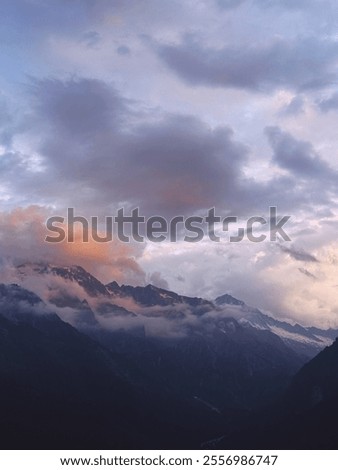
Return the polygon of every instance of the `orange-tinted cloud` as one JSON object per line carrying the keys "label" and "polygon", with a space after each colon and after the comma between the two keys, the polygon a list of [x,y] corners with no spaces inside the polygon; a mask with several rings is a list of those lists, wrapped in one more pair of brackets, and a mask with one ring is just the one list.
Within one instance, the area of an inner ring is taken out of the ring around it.
{"label": "orange-tinted cloud", "polygon": [[17,208],[10,212],[0,212],[0,255],[2,259],[6,259],[15,263],[32,262],[48,262],[60,265],[80,265],[104,282],[115,280],[119,282],[124,282],[140,284],[144,282],[144,274],[136,260],[143,247],[128,244],[123,244],[115,240],[108,243],[97,243],[91,239],[86,243],[82,241],[81,230],[76,226],[75,231],[75,238],[73,244],[66,241],[59,243],[46,243],[45,238],[48,233],[45,224],[47,218],[51,215],[49,209],[39,206],[32,206],[25,208]]}

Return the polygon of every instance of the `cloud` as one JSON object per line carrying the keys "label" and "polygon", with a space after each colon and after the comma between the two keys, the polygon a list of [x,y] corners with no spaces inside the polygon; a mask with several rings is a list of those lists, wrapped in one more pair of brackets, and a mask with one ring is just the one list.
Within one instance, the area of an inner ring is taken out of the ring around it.
{"label": "cloud", "polygon": [[283,245],[279,245],[280,250],[285,253],[288,254],[292,258],[298,261],[308,262],[317,263],[319,262],[317,258],[313,255],[301,249],[298,249],[292,246],[291,247],[287,247]]}
{"label": "cloud", "polygon": [[[310,8],[324,2],[320,2],[317,0],[254,0],[254,2],[258,7],[265,8],[272,8],[277,7],[281,8],[294,10],[306,8]],[[236,8],[245,3],[250,3],[249,0],[216,0],[216,4],[218,5],[220,9],[229,9]]]}
{"label": "cloud", "polygon": [[[68,207],[83,208],[86,213],[81,215],[113,215],[120,206],[127,208],[139,207],[144,216],[159,215],[169,218],[178,215],[192,215],[216,206],[223,213],[231,212],[239,216],[267,210],[269,206],[280,204],[282,210],[310,205],[311,211],[314,204],[313,191],[304,191],[304,185],[299,186],[299,174],[305,175],[302,167],[309,166],[308,173],[318,174],[318,168],[326,179],[331,170],[311,149],[309,144],[298,143],[289,136],[274,128],[269,128],[267,132],[275,153],[274,158],[277,163],[292,170],[291,175],[267,174],[262,182],[245,173],[245,168],[252,157],[249,147],[237,140],[233,130],[225,125],[212,127],[199,118],[191,115],[141,109],[139,103],[128,101],[113,87],[103,81],[77,78],[64,81],[55,79],[34,80],[30,90],[32,98],[32,111],[29,135],[35,144],[35,150],[41,160],[41,171],[28,169],[29,161],[16,152],[7,167],[8,174],[3,173],[4,181],[13,194],[28,194],[36,203],[51,204],[64,209]],[[302,154],[295,159],[288,149],[287,142],[300,149],[304,147]],[[323,203],[326,191],[318,201]]]}
{"label": "cloud", "polygon": [[320,101],[319,101],[318,105],[321,110],[321,111],[325,112],[334,111],[338,109],[338,92],[337,92],[333,94],[328,98],[324,99]]}
{"label": "cloud", "polygon": [[249,216],[266,213],[269,207],[278,205],[280,211],[315,210],[315,206],[327,204],[331,195],[327,192],[336,190],[336,174],[308,143],[300,141],[276,127],[269,127],[266,132],[274,152],[272,160],[289,173],[283,174],[268,170],[262,180],[252,177],[245,169],[256,162],[248,146],[238,141],[232,129],[226,126],[212,126],[192,115],[164,112],[160,110],[143,110],[137,102],[125,99],[112,85],[100,80],[75,78],[67,80],[51,79],[33,80],[29,88],[31,108],[30,124],[25,136],[30,141],[31,155],[12,150],[4,153],[1,158],[2,170],[0,180],[6,190],[6,196],[24,207],[33,201],[38,205],[54,206],[55,215],[66,217],[66,207],[73,207],[78,215],[101,217],[115,215],[118,208],[125,207],[125,212],[139,206],[141,214],[147,217],[157,215],[165,217],[198,215],[213,207],[222,215]]}
{"label": "cloud", "polygon": [[[0,195],[2,208],[21,207],[24,212],[32,205],[52,207],[45,213],[65,216],[67,207],[72,206],[79,215],[114,215],[118,207],[130,208],[138,206],[145,215],[197,215],[213,205],[220,213],[244,216],[265,215],[269,205],[278,205],[278,212],[291,215],[290,226],[294,242],[309,253],[315,252],[321,262],[310,264],[317,283],[297,269],[303,262],[269,249],[267,244],[230,246],[226,255],[221,251],[224,247],[201,243],[194,247],[160,245],[157,258],[148,264],[141,246],[112,248],[114,256],[104,248],[98,253],[94,246],[68,248],[40,246],[24,228],[9,228],[2,252],[25,259],[29,257],[82,264],[102,278],[142,284],[156,271],[175,289],[183,289],[192,295],[198,292],[211,297],[230,290],[238,297],[282,315],[311,318],[317,323],[330,320],[330,305],[336,305],[336,292],[330,288],[336,273],[323,280],[323,256],[318,249],[335,237],[334,226],[324,225],[323,218],[336,214],[337,183],[334,156],[337,147],[334,114],[325,111],[336,109],[336,12],[334,2],[323,0],[230,0],[167,2],[152,0],[81,1],[3,0],[0,5],[2,50],[0,57],[2,72],[0,107]],[[275,124],[282,127],[266,142],[263,129]],[[140,261],[147,274],[136,268]],[[27,225],[35,216],[27,213]],[[96,260],[102,264],[102,269],[94,265]],[[318,305],[325,305],[325,314]],[[36,228],[37,239],[42,233]]]}
{"label": "cloud", "polygon": [[[28,37],[30,45],[36,42],[42,36],[55,33],[67,35],[77,33],[88,24],[88,14],[92,14],[92,21],[97,15],[97,11],[93,7],[95,2],[88,0],[84,0],[80,8],[77,0],[70,4],[67,0],[53,1],[46,3],[40,0],[5,0],[1,2],[0,12],[1,16],[6,19],[1,30],[1,36],[5,38],[9,34],[13,43],[15,41],[23,44],[25,48]],[[107,2],[102,1],[102,4]],[[73,20],[76,16],[76,21]],[[17,26],[14,29],[13,25]]]}
{"label": "cloud", "polygon": [[17,127],[17,125],[10,109],[9,105],[5,96],[0,93],[0,144],[7,147],[11,145],[12,141],[13,135]]}
{"label": "cloud", "polygon": [[[126,100],[115,90],[104,82],[96,80],[81,79],[66,81],[50,80],[34,81],[32,89],[33,99],[32,133],[39,137],[38,153],[42,156],[45,171],[39,175],[34,175],[29,191],[47,197],[51,200],[66,198],[62,205],[77,206],[77,196],[81,199],[80,206],[90,206],[89,198],[95,200],[95,208],[121,204],[140,207],[144,212],[176,215],[224,204],[231,204],[247,195],[236,197],[245,187],[241,168],[247,159],[248,150],[246,146],[236,141],[232,129],[225,127],[212,128],[194,116],[157,112],[154,120],[154,114],[138,112],[135,106],[127,105]],[[62,182],[54,175],[62,175]]]}
{"label": "cloud", "polygon": [[301,95],[297,95],[286,105],[283,107],[279,113],[282,116],[296,116],[302,114],[304,111],[305,102],[303,97]]}
{"label": "cloud", "polygon": [[64,81],[53,79],[32,80],[30,88],[32,102],[39,125],[45,126],[60,138],[67,135],[75,140],[79,139],[88,141],[99,134],[103,134],[116,128],[121,122],[126,109],[126,101],[111,87],[99,80],[82,78]]}
{"label": "cloud", "polygon": [[323,188],[329,184],[329,186],[336,185],[338,178],[338,173],[327,164],[314,149],[311,143],[294,138],[291,134],[284,132],[279,127],[267,127],[266,133],[274,152],[273,159],[280,167],[289,171],[295,175],[299,179],[310,179],[319,182]]}
{"label": "cloud", "polygon": [[317,277],[306,269],[304,268],[298,268],[299,271],[306,276],[311,279],[316,280],[317,280]]}
{"label": "cloud", "polygon": [[[266,130],[273,153],[273,162],[288,173],[284,174],[268,171],[263,179],[253,178],[246,170],[246,165],[255,163],[250,148],[237,140],[233,130],[225,126],[212,127],[199,118],[184,114],[168,113],[157,110],[140,110],[139,103],[126,100],[112,85],[100,80],[75,78],[67,80],[47,79],[32,81],[29,90],[32,104],[29,136],[34,147],[33,157],[15,151],[4,153],[1,160],[3,167],[1,182],[13,198],[28,196],[27,200],[16,200],[23,206],[33,200],[36,204],[54,206],[53,214],[66,217],[66,207],[74,207],[77,215],[101,217],[115,215],[118,207],[124,207],[126,213],[134,207],[139,207],[142,216],[159,215],[168,219],[174,216],[203,215],[213,206],[222,217],[231,214],[244,217],[267,214],[269,206],[278,206],[280,212],[291,212],[295,217],[299,210],[313,211],[329,202],[331,192],[336,190],[335,173],[308,143],[301,141],[275,127]],[[71,257],[88,267],[89,259],[105,264],[106,255],[102,247],[98,254],[96,244],[84,250],[79,244],[71,249],[64,247]],[[119,279],[129,273],[133,280],[135,275],[133,262],[126,253],[118,270],[118,257],[113,261]],[[124,250],[122,243],[118,250]]]}
{"label": "cloud", "polygon": [[[14,305],[15,315],[20,307],[20,313],[31,312],[41,314],[56,313],[62,320],[88,332],[88,328],[97,331],[98,327],[109,331],[123,330],[132,331],[149,336],[164,337],[185,337],[190,330],[191,326],[201,327],[208,316],[198,315],[198,311],[187,304],[182,303],[168,306],[143,307],[135,302],[131,297],[118,298],[103,294],[93,297],[81,286],[75,281],[64,278],[45,270],[40,271],[41,265],[23,265],[16,268],[11,265],[11,277],[4,278],[4,270],[0,269],[0,281],[17,283],[12,287],[3,287],[0,283],[0,306],[4,312],[12,313]],[[18,292],[22,299],[12,301],[7,295],[2,298],[3,290],[7,294],[7,290]],[[34,301],[34,306],[26,299],[30,298]],[[28,291],[24,292],[16,285],[19,285]],[[30,292],[39,295],[37,297]]]}
{"label": "cloud", "polygon": [[19,264],[27,262],[49,262],[64,265],[81,265],[104,281],[108,282],[115,279],[121,282],[129,281],[138,284],[144,284],[144,275],[135,258],[141,254],[142,246],[134,247],[130,244],[122,244],[118,242],[106,243],[97,243],[90,239],[88,244],[81,241],[81,231],[76,231],[74,243],[63,242],[59,243],[45,243],[47,232],[45,225],[47,217],[51,214],[47,208],[36,206],[31,206],[26,208],[16,208],[13,212],[0,212],[0,258]]}
{"label": "cloud", "polygon": [[[0,303],[2,308],[12,311],[14,306],[20,309],[20,313],[29,312],[41,314],[55,313],[64,321],[87,333],[91,330],[97,332],[99,328],[110,331],[124,330],[151,337],[182,338],[193,332],[201,331],[209,333],[214,329],[222,325],[219,321],[231,318],[243,317],[245,311],[234,306],[225,306],[218,308],[211,303],[201,309],[182,302],[171,305],[163,306],[143,307],[130,297],[117,297],[101,294],[95,297],[91,296],[78,282],[66,279],[45,269],[44,265],[23,265],[16,268],[12,266],[12,281],[22,286],[6,287],[0,287]],[[2,290],[7,291],[9,289],[16,291],[24,300],[15,300],[15,303],[1,298]],[[32,304],[27,301],[30,297],[34,303],[32,312]],[[154,273],[157,278],[159,273]],[[0,275],[4,272],[0,270]],[[22,287],[27,291],[22,291]]]}
{"label": "cloud", "polygon": [[83,32],[92,31],[87,29],[89,26],[98,25],[103,21],[123,13],[127,13],[133,11],[141,1],[130,0],[127,5],[123,0],[114,0],[114,2],[107,0],[75,0],[71,3],[67,0],[51,0],[48,4],[42,0],[4,0],[1,2],[0,15],[7,18],[1,31],[4,35],[14,23],[16,27],[11,29],[11,39],[15,38],[18,41],[24,41],[29,36],[30,40],[39,38],[44,35],[61,34],[69,36]]}
{"label": "cloud", "polygon": [[275,39],[266,43],[260,43],[254,42],[250,44],[228,45],[218,49],[205,46],[193,37],[186,37],[180,44],[162,44],[156,46],[158,57],[166,63],[168,67],[187,83],[193,86],[199,85],[213,87],[237,88],[257,92],[269,91],[286,88],[296,90],[319,89],[335,82],[336,68],[337,45],[334,41],[315,38],[298,38],[294,40]]}
{"label": "cloud", "polygon": [[81,38],[81,42],[85,44],[89,49],[98,45],[102,39],[100,35],[97,31],[88,31],[84,33]]}
{"label": "cloud", "polygon": [[216,0],[216,4],[218,5],[220,9],[222,9],[226,10],[236,8],[246,2],[246,0]]}
{"label": "cloud", "polygon": [[117,53],[122,56],[125,56],[130,55],[131,52],[129,47],[125,45],[120,45],[117,49]]}
{"label": "cloud", "polygon": [[157,287],[168,290],[169,288],[168,282],[164,279],[163,280],[162,274],[158,271],[154,271],[149,277],[149,279],[150,283]]}

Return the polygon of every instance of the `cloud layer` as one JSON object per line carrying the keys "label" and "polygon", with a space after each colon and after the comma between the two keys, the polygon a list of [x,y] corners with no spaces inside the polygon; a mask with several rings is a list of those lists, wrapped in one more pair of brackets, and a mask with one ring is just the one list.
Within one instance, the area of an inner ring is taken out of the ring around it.
{"label": "cloud layer", "polygon": [[[46,2],[26,0],[4,0],[0,7],[2,48],[0,52],[2,75],[0,86],[0,254],[2,258],[45,260],[81,264],[100,277],[142,284],[147,280],[193,295],[197,292],[210,297],[227,292],[279,315],[317,323],[336,323],[337,308],[335,298],[337,208],[338,142],[335,118],[338,107],[337,68],[338,47],[336,30],[337,10],[334,0],[231,0],[159,2],[155,0]],[[277,206],[279,214],[290,215],[291,244],[213,244],[206,240],[194,247],[180,244],[130,246],[116,243],[109,245],[44,245],[44,223],[48,215],[65,215],[67,207],[74,207],[76,214],[101,217],[114,214],[122,206],[127,210],[136,207],[146,216],[204,215],[213,206],[222,215],[236,215],[241,218],[269,215],[269,206]]]}

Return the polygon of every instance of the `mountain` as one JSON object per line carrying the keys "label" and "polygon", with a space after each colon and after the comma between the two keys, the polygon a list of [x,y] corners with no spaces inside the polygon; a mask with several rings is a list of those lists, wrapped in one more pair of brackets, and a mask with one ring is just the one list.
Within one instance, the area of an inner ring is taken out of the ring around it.
{"label": "mountain", "polygon": [[159,391],[141,386],[132,380],[128,362],[63,321],[56,314],[34,310],[37,305],[43,308],[43,302],[32,293],[15,285],[0,285],[1,298],[0,317],[0,376],[1,380],[0,399],[3,406],[0,418],[1,428],[7,431],[2,434],[2,447],[8,449],[48,449],[129,448],[198,447],[198,441],[220,427],[221,418],[198,403],[189,402],[163,389]]}
{"label": "mountain", "polygon": [[[196,297],[187,297],[154,286],[134,287],[114,282],[104,285],[80,266],[19,265],[16,284],[0,285],[0,377],[2,385],[0,399],[7,405],[0,422],[8,431],[4,445],[37,448],[112,448],[211,448],[216,445],[226,448],[258,447],[289,445],[293,430],[302,430],[300,422],[306,415],[313,416],[336,396],[335,382],[328,386],[329,377],[334,378],[335,346],[326,349],[308,364],[304,365],[334,334],[333,330],[326,331],[278,321],[228,294],[219,297],[213,302]],[[323,385],[318,386],[307,377],[322,377]],[[318,400],[324,398],[317,403],[309,401],[307,393]],[[324,374],[326,361],[329,365],[328,374]],[[292,432],[286,429],[292,423]]]}
{"label": "mountain", "polygon": [[62,319],[76,327],[82,329],[86,329],[100,326],[97,318],[97,314],[105,318],[127,316],[134,316],[133,313],[114,303],[111,295],[105,286],[98,280],[80,266],[57,266],[45,263],[26,263],[18,266],[16,270],[18,281],[24,285],[43,293],[46,303],[51,306],[52,311],[56,307],[58,313]]}
{"label": "mountain", "polygon": [[239,300],[228,294],[223,294],[225,295],[220,296],[215,299],[215,303],[217,306],[230,305],[244,306],[245,304],[243,301]]}
{"label": "mountain", "polygon": [[[248,326],[260,330],[266,330],[280,337],[284,344],[303,357],[304,361],[312,358],[325,347],[331,344],[338,335],[338,330],[331,329],[325,330],[278,320],[262,312],[258,309],[249,306],[229,294],[225,294],[216,298],[214,302],[197,297],[191,297],[180,295],[174,292],[154,286],[150,284],[144,287],[138,286],[120,285],[115,281],[104,285],[92,275],[79,266],[57,266],[41,264],[27,264],[18,266],[19,278],[23,280],[28,279],[33,275],[38,276],[41,283],[44,278],[61,279],[65,282],[56,288],[47,287],[50,292],[48,301],[57,307],[61,308],[70,307],[73,312],[73,318],[70,322],[77,327],[88,327],[98,325],[100,314],[106,318],[123,317],[129,318],[134,317],[135,321],[129,323],[129,328],[140,329],[140,324],[135,317],[140,316],[154,317],[159,316],[169,318],[179,317],[184,318],[189,315],[198,316],[219,312],[224,317],[233,318],[244,327]],[[80,288],[71,290],[71,285]],[[60,313],[63,319],[68,320]]]}
{"label": "mountain", "polygon": [[267,331],[259,331],[252,328],[244,328],[233,319],[228,319],[201,326],[180,337],[129,337],[125,334],[121,338],[121,333],[111,332],[99,333],[95,338],[113,352],[127,358],[132,369],[136,371],[143,385],[151,383],[152,387],[163,388],[189,400],[197,400],[222,413],[226,408],[248,410],[252,410],[271,402],[284,389],[287,382],[303,363],[302,359],[290,349],[275,335]]}
{"label": "mountain", "polygon": [[144,307],[153,307],[158,306],[162,307],[166,306],[185,305],[195,308],[197,313],[203,313],[214,308],[214,306],[212,302],[196,297],[190,297],[179,295],[174,292],[163,289],[150,284],[144,287],[135,287],[128,285],[119,286],[115,281],[106,285],[107,290],[109,291],[114,298],[123,298],[128,297],[133,299],[138,304]]}
{"label": "mountain", "polygon": [[108,292],[105,286],[93,276],[80,266],[56,266],[45,263],[25,263],[17,266],[17,271],[21,279],[34,275],[52,275],[57,276],[67,281],[71,281],[76,283],[85,290],[88,295],[94,297],[100,295],[107,295]]}
{"label": "mountain", "polygon": [[[338,414],[338,339],[332,345],[326,348],[300,370],[294,377],[285,397],[286,409],[288,413],[289,419],[293,424],[290,440],[292,439],[293,445],[297,444],[300,448],[325,449],[336,449],[338,444],[337,430]],[[283,422],[284,428],[287,423]]]}
{"label": "mountain", "polygon": [[285,401],[285,407],[290,417],[289,420],[293,423],[293,427],[290,438],[295,443],[305,448],[322,449],[333,449],[337,448],[338,442],[337,432],[338,412],[338,339],[332,345],[326,348],[310,361],[295,375],[286,394]]}
{"label": "mountain", "polygon": [[287,346],[308,359],[312,358],[324,348],[332,343],[338,335],[338,330],[332,329],[325,330],[312,327],[304,327],[298,324],[292,324],[288,322],[276,320],[272,317],[261,312],[259,309],[250,307],[240,300],[236,299],[230,295],[226,294],[215,299],[215,304],[222,309],[224,313],[228,312],[237,319],[238,322],[244,326],[249,325],[254,328],[263,330],[267,330],[279,336]]}
{"label": "mountain", "polygon": [[338,444],[337,430],[338,412],[338,339],[331,346],[327,347],[314,358],[304,365],[295,375],[283,395],[274,403],[263,411],[249,417],[242,424],[241,430],[231,430],[224,428],[222,435],[217,441],[211,440],[205,443],[205,448],[214,448],[215,444],[219,448],[225,448],[240,449],[244,448],[287,449],[309,449],[322,450],[336,449]]}
{"label": "mountain", "polygon": [[338,398],[338,338],[331,346],[326,348],[313,359],[304,366],[295,376],[290,386],[288,393],[289,400],[296,409],[303,410],[308,410],[323,402]]}
{"label": "mountain", "polygon": [[3,310],[6,306],[6,309],[12,306],[18,306],[22,302],[26,303],[29,307],[36,306],[39,304],[43,304],[42,300],[34,293],[23,288],[16,284],[12,284],[8,285],[4,284],[0,284],[0,304]]}
{"label": "mountain", "polygon": [[[104,423],[106,405],[115,413],[117,421],[122,428],[121,407],[127,416],[126,400],[128,388],[116,370],[114,362],[103,348],[59,319],[55,314],[36,312],[27,306],[44,305],[33,294],[16,286],[1,286],[0,342],[0,373],[1,381],[0,398],[3,405],[0,419],[2,428],[7,430],[2,436],[2,447],[7,448],[53,448],[53,440],[60,446],[69,446],[69,442],[79,442],[91,444],[92,438],[86,422],[94,417],[97,424]],[[4,309],[5,299],[9,300]]]}

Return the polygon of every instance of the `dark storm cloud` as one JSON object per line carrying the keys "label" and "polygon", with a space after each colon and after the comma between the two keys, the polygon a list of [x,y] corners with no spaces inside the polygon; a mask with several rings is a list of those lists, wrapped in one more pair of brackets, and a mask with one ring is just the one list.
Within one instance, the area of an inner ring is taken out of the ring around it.
{"label": "dark storm cloud", "polygon": [[226,203],[226,199],[238,191],[238,183],[241,178],[241,167],[246,159],[247,153],[247,148],[234,140],[232,131],[228,128],[211,129],[201,121],[190,116],[168,115],[156,123],[146,124],[137,127],[121,148],[121,154],[119,164],[119,169],[122,173],[126,183],[129,197],[139,201],[147,207],[152,206],[155,201],[158,209],[175,212],[191,210],[196,210]]}
{"label": "dark storm cloud", "polygon": [[55,132],[61,135],[65,135],[69,134],[73,138],[90,139],[99,133],[104,133],[116,127],[121,121],[125,112],[126,102],[113,89],[103,82],[95,79],[86,79],[65,81],[50,79],[46,79],[38,81],[32,81],[31,89],[33,100],[33,105],[41,124],[45,123],[48,126]]}
{"label": "dark storm cloud", "polygon": [[239,186],[242,175],[241,167],[247,158],[248,149],[234,139],[232,130],[227,127],[212,129],[195,117],[173,114],[163,114],[156,116],[146,116],[140,121],[139,116],[129,108],[119,95],[104,83],[94,80],[73,80],[66,82],[55,80],[44,80],[34,83],[33,94],[36,126],[41,138],[40,153],[44,155],[46,164],[63,176],[64,182],[81,182],[87,191],[91,190],[99,200],[103,197],[112,203],[121,201],[163,211],[175,212],[200,209],[228,203],[239,191]]}
{"label": "dark storm cloud", "polygon": [[[273,173],[263,183],[245,175],[244,168],[252,157],[248,147],[236,141],[233,131],[227,127],[212,128],[198,118],[186,115],[164,113],[157,110],[141,111],[137,103],[128,102],[108,84],[99,80],[79,79],[65,81],[48,79],[33,82],[29,89],[32,101],[29,136],[38,142],[36,151],[41,157],[41,171],[35,171],[29,159],[17,154],[2,158],[6,171],[1,175],[14,193],[27,194],[32,202],[80,208],[93,212],[108,215],[119,206],[140,208],[144,215],[192,215],[213,207],[240,216],[266,212],[269,206],[276,205],[283,211],[306,207],[312,210],[318,204],[328,204],[327,193],[317,184],[315,189],[305,180],[300,187],[298,173],[304,169],[288,161],[293,159],[285,149],[284,140],[293,142],[292,138],[275,129],[268,130],[276,162],[281,161],[294,171],[287,175],[277,176]],[[319,159],[320,170],[324,173],[325,165]],[[303,167],[309,161],[304,157]],[[317,166],[312,172],[318,172]]]}
{"label": "dark storm cloud", "polygon": [[287,247],[283,245],[279,245],[280,250],[285,253],[289,255],[292,258],[298,261],[318,263],[319,262],[317,258],[311,254],[301,249],[296,248],[292,246],[288,247]]}
{"label": "dark storm cloud", "polygon": [[159,57],[181,78],[190,85],[201,85],[212,87],[239,88],[259,92],[267,91],[279,88],[286,88],[300,90],[321,88],[335,82],[338,51],[337,43],[332,41],[313,38],[289,40],[277,39],[269,43],[258,44],[252,41],[248,44],[228,45],[219,49],[204,46],[193,38],[187,37],[181,44],[158,45],[156,49]]}
{"label": "dark storm cloud", "polygon": [[266,131],[270,144],[274,152],[273,159],[281,168],[288,170],[295,175],[301,180],[306,179],[310,179],[315,180],[316,184],[329,185],[338,183],[338,174],[322,159],[309,142],[295,139],[291,134],[284,132],[279,127],[267,127]]}

